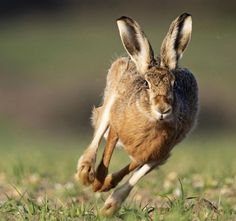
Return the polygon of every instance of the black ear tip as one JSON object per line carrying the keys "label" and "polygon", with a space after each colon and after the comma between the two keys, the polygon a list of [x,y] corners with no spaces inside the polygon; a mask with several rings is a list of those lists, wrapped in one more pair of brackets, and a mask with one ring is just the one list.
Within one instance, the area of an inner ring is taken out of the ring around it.
{"label": "black ear tip", "polygon": [[130,18],[126,16],[121,16],[120,18],[116,19],[116,21],[120,21],[123,20],[124,22],[124,20],[132,22],[134,21]]}
{"label": "black ear tip", "polygon": [[117,19],[116,20],[116,21],[121,20],[127,19],[129,17],[126,16],[122,16]]}
{"label": "black ear tip", "polygon": [[179,23],[185,22],[184,21],[188,18],[192,18],[192,15],[188,13],[184,12],[186,13],[181,14],[177,19]]}
{"label": "black ear tip", "polygon": [[189,13],[185,12],[181,14],[180,17],[184,19],[188,17],[192,17],[193,16]]}

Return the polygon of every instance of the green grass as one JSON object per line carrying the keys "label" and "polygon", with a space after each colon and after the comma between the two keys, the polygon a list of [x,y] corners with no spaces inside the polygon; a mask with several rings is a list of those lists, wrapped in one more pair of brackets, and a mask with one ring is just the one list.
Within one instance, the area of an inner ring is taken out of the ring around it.
{"label": "green grass", "polygon": [[[90,188],[84,188],[73,179],[77,160],[88,142],[88,138],[64,138],[56,139],[17,134],[5,134],[1,136],[0,175],[0,220],[106,220],[99,215],[99,211],[109,193],[93,193]],[[172,156],[165,165],[149,174],[136,186],[118,213],[114,216],[113,220],[236,220],[236,165],[234,153],[235,139],[231,136],[208,135],[207,139],[200,136],[187,140],[174,149]],[[113,156],[111,170],[117,170],[128,160],[122,149],[117,149]],[[98,158],[102,155],[100,151]]]}

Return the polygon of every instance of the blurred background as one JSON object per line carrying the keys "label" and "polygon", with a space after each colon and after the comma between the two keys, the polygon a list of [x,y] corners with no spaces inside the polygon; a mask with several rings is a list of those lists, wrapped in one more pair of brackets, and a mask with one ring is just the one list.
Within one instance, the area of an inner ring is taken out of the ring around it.
{"label": "blurred background", "polygon": [[[200,102],[200,113],[198,125],[194,132],[175,149],[170,160],[162,167],[150,174],[138,184],[134,193],[139,193],[140,201],[147,199],[146,207],[152,199],[161,202],[172,196],[177,200],[180,195],[204,197],[219,206],[223,205],[225,211],[236,211],[236,163],[235,159],[236,129],[236,64],[235,59],[236,43],[236,0],[152,0],[148,1],[102,0],[0,0],[0,216],[7,215],[1,220],[33,220],[29,213],[25,212],[25,217],[18,218],[24,208],[31,208],[30,201],[40,205],[45,196],[45,210],[38,211],[48,211],[47,200],[58,208],[72,208],[71,203],[76,202],[74,208],[80,205],[85,208],[83,202],[96,202],[100,208],[105,198],[98,194],[93,194],[89,188],[84,188],[74,180],[77,160],[91,140],[93,131],[90,125],[91,108],[101,103],[107,72],[112,62],[120,56],[126,56],[119,35],[116,23],[116,19],[123,15],[134,18],[142,26],[152,45],[156,55],[158,55],[160,46],[171,22],[184,11],[193,15],[193,32],[191,41],[180,63],[193,72],[199,84]],[[130,160],[123,150],[117,148],[112,159],[110,171],[118,170]],[[104,141],[98,154],[99,159],[103,149]],[[182,208],[179,216],[182,221],[183,215]],[[21,207],[23,198],[26,198],[25,204]],[[174,218],[170,220],[180,220],[180,218]],[[64,216],[68,219],[69,212]],[[208,219],[204,216],[201,220]]]}
{"label": "blurred background", "polygon": [[137,1],[111,0],[107,1],[55,0],[0,0],[0,124],[1,150],[9,151],[9,146],[16,148],[16,152],[21,151],[20,140],[45,140],[50,139],[57,140],[64,148],[68,148],[68,140],[73,140],[79,145],[82,138],[88,142],[92,135],[90,123],[91,110],[93,105],[97,105],[101,102],[107,71],[113,60],[120,56],[125,55],[119,36],[115,20],[122,15],[130,16],[139,22],[149,39],[157,55],[162,41],[172,20],[185,11],[193,14],[193,33],[191,42],[181,61],[182,66],[189,68],[195,75],[199,84],[201,110],[198,126],[192,136],[196,139],[211,139],[215,141],[221,137],[234,136],[236,125],[236,98],[235,85],[236,81],[235,54],[236,25],[235,1],[206,0],[181,0],[177,1],[165,0]]}

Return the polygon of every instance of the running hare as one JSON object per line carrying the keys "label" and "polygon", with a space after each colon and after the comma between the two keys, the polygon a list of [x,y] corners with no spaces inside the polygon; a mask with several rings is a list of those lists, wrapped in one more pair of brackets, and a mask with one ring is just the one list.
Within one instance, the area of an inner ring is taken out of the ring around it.
{"label": "running hare", "polygon": [[[190,40],[192,28],[192,20],[191,15],[184,13],[173,21],[165,38],[162,44],[159,57],[155,58],[152,48],[144,33],[138,23],[127,17],[122,17],[117,20],[118,27],[122,42],[129,56],[117,59],[112,65],[107,76],[107,82],[102,106],[94,109],[92,117],[93,123],[95,130],[94,137],[91,143],[79,160],[77,168],[77,176],[81,183],[85,185],[93,184],[93,191],[107,191],[116,186],[122,179],[125,175],[134,170],[133,175],[110,195],[101,211],[104,215],[109,216],[113,214],[120,206],[129,194],[135,184],[146,174],[166,161],[173,147],[182,140],[193,127],[197,118],[198,108],[198,89],[196,81],[193,75],[189,70],[179,67],[178,62]],[[112,174],[108,175],[108,169],[110,160],[114,149],[118,141],[123,145],[124,149],[131,158],[131,162],[121,170]],[[108,135],[102,159],[96,171],[95,170],[96,153],[100,142],[106,131]]]}

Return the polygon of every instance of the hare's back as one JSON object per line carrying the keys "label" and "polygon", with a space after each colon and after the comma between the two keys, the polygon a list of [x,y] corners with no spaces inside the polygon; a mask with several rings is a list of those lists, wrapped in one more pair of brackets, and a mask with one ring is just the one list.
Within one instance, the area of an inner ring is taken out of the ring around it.
{"label": "hare's back", "polygon": [[106,85],[105,92],[105,99],[111,95],[111,93],[116,93],[117,95],[117,92],[122,94],[128,89],[126,88],[130,88],[133,81],[134,77],[137,73],[134,65],[132,61],[127,57],[120,57],[113,62],[108,72]]}

